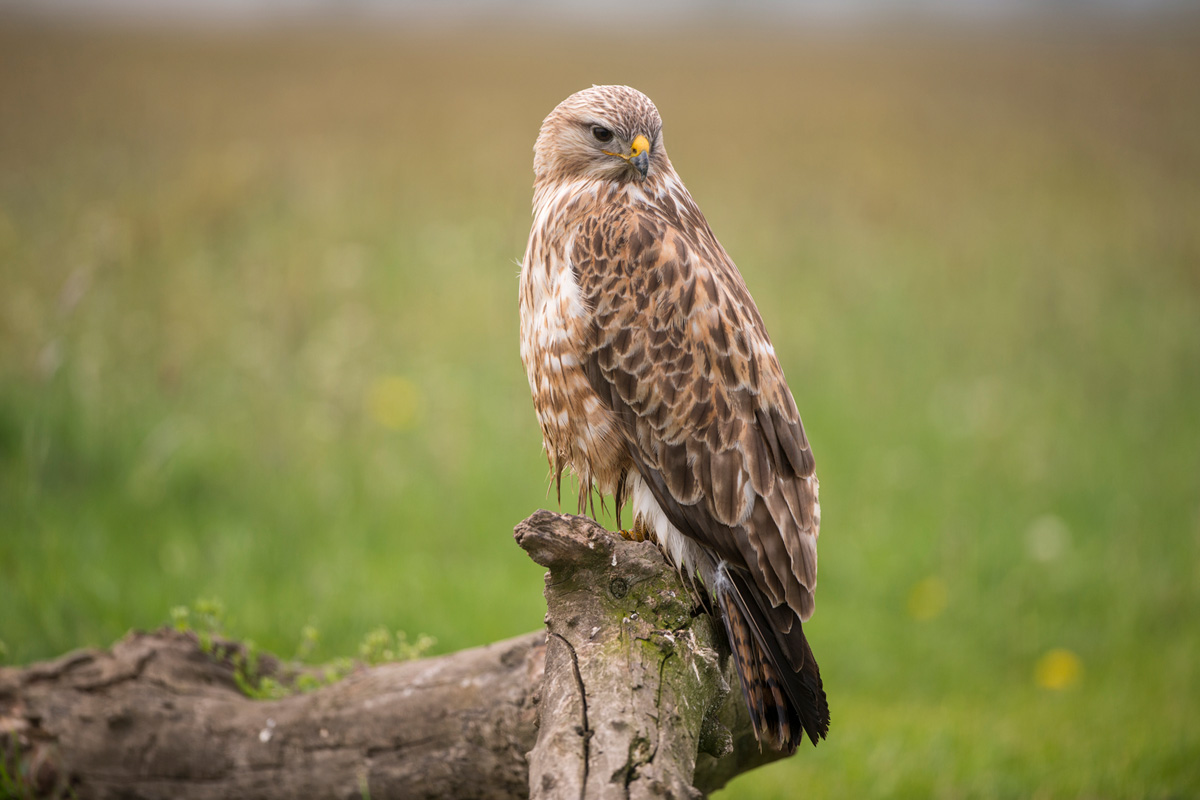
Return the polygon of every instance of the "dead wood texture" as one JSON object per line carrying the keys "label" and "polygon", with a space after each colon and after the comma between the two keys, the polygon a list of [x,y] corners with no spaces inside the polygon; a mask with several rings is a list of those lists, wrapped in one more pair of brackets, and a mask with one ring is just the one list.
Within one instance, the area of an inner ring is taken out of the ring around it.
{"label": "dead wood texture", "polygon": [[[0,669],[0,748],[9,792],[30,796],[96,798],[488,798],[692,798],[714,790],[736,775],[779,756],[759,749],[709,616],[697,613],[677,577],[652,544],[623,541],[585,518],[539,512],[516,527],[517,541],[534,560],[546,567],[547,630],[435,658],[363,668],[324,689],[270,701],[247,699],[234,681],[235,642],[204,653],[193,635],[169,630],[130,634],[107,651],[85,650],[29,667]],[[278,667],[267,659],[265,673]]]}

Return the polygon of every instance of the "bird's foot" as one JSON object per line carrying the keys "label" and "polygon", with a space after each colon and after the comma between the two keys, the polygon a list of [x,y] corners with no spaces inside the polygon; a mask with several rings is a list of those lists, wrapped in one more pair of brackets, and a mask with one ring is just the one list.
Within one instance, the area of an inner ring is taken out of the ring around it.
{"label": "bird's foot", "polygon": [[638,517],[634,522],[632,530],[628,530],[622,529],[618,531],[619,535],[628,541],[639,542],[649,541],[657,546],[658,542],[654,532],[646,527],[641,517]]}

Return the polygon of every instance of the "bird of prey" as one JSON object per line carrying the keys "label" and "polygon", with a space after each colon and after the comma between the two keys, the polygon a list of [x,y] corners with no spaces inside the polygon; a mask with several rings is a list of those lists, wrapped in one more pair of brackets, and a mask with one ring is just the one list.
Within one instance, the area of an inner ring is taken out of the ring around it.
{"label": "bird of prey", "polygon": [[519,279],[520,347],[546,449],[559,486],[567,467],[579,477],[581,514],[594,493],[613,496],[617,514],[630,501],[634,536],[652,538],[722,620],[758,740],[790,754],[806,733],[814,744],[828,732],[829,712],[818,667],[801,626],[813,614],[820,510],[813,456],[794,401],[760,315],[741,276],[674,169],[663,145],[661,116],[648,97],[627,86],[595,86],[569,96],[544,119],[534,149],[533,223]]}

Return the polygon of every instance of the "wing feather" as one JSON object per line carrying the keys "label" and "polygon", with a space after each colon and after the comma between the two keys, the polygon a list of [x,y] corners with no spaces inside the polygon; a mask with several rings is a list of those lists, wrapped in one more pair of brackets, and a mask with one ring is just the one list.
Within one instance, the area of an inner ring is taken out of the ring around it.
{"label": "wing feather", "polygon": [[[747,571],[772,606],[786,606],[803,620],[811,616],[816,578],[817,501],[812,453],[796,407],[759,315],[739,274],[706,226],[693,230],[672,225],[649,209],[639,209],[596,230],[605,240],[599,248],[593,236],[571,254],[583,301],[593,310],[592,338],[581,346],[588,381],[625,427],[630,454],[643,477],[663,495],[659,504],[679,530]],[[614,268],[624,280],[612,282]],[[602,262],[592,253],[605,252]]]}

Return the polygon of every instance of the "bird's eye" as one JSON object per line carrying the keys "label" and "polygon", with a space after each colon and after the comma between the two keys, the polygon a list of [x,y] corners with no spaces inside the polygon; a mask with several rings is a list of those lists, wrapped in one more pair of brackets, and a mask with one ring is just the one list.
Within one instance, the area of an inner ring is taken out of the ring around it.
{"label": "bird's eye", "polygon": [[601,126],[595,126],[590,130],[596,140],[602,143],[606,143],[612,140],[614,134],[610,130]]}

